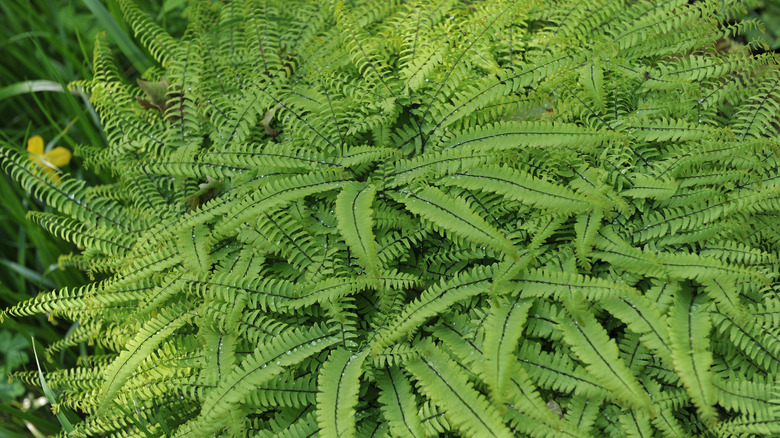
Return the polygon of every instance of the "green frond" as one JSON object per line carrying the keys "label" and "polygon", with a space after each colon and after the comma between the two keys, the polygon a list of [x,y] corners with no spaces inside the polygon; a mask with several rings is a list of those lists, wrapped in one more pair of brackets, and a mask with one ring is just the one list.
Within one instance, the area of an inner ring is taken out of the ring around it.
{"label": "green frond", "polygon": [[660,119],[653,124],[648,124],[628,126],[624,128],[630,132],[633,137],[640,141],[664,142],[665,141],[700,141],[704,139],[716,139],[726,134],[726,133],[720,130],[690,124],[684,121]]}
{"label": "green frond", "polygon": [[124,15],[133,28],[134,33],[161,65],[165,68],[173,57],[174,48],[176,44],[173,38],[163,29],[151,20],[130,0],[119,0],[118,3],[121,8]]}
{"label": "green frond", "polygon": [[451,185],[471,189],[495,192],[513,200],[522,202],[538,208],[554,211],[559,214],[572,213],[580,213],[591,210],[598,204],[597,200],[592,200],[552,183],[535,178],[531,175],[514,170],[495,166],[487,166],[473,170],[454,173],[440,180],[441,185]]}
{"label": "green frond", "polygon": [[367,276],[376,277],[379,273],[379,261],[375,236],[373,230],[373,222],[371,205],[376,193],[376,186],[354,183],[344,185],[336,200],[335,207],[335,214],[338,221],[339,230],[347,245],[361,264],[366,270]]}
{"label": "green frond", "polygon": [[557,327],[562,331],[564,340],[581,361],[585,363],[586,369],[601,385],[610,390],[613,397],[630,406],[648,410],[651,404],[651,400],[633,374],[620,358],[617,346],[604,329],[587,309],[568,309],[573,315],[573,319],[561,322]]}
{"label": "green frond", "polygon": [[718,433],[727,435],[748,436],[770,436],[780,434],[780,422],[775,415],[767,418],[753,415],[742,415],[732,420],[723,422],[718,425],[716,429]]}
{"label": "green frond", "polygon": [[701,255],[713,258],[718,258],[730,263],[750,265],[766,265],[778,263],[777,254],[769,253],[760,249],[751,247],[741,242],[727,241],[722,242],[709,242],[702,248]]}
{"label": "green frond", "polygon": [[565,412],[563,418],[569,423],[575,425],[584,435],[592,429],[601,405],[600,401],[585,397],[578,397],[572,399]]}
{"label": "green frond", "polygon": [[582,297],[592,300],[636,295],[637,291],[632,287],[600,278],[580,275],[545,269],[529,269],[511,280],[514,292],[524,297],[550,297],[558,299],[563,299],[573,292],[579,293]]}
{"label": "green frond", "polygon": [[409,211],[426,219],[437,229],[461,237],[478,245],[486,245],[498,251],[513,254],[516,250],[512,242],[499,230],[489,224],[480,215],[475,212],[464,199],[452,197],[437,188],[429,186],[398,196],[397,200],[405,205]]}
{"label": "green frond", "polygon": [[377,385],[380,391],[378,399],[381,404],[381,410],[391,432],[394,436],[420,438],[427,436],[424,430],[416,408],[418,403],[409,380],[399,367],[386,367],[383,371],[378,371],[377,380]]}
{"label": "green frond", "polygon": [[257,437],[274,438],[278,437],[291,438],[313,435],[317,433],[318,429],[315,411],[303,409],[288,412],[286,410],[279,418],[275,418],[256,427],[248,427],[249,431],[255,433]]}
{"label": "green frond", "polygon": [[623,322],[634,333],[641,335],[639,341],[660,357],[664,364],[670,367],[672,362],[671,349],[671,344],[667,330],[666,318],[653,304],[649,299],[641,295],[613,298],[608,298],[599,302],[601,306]]}
{"label": "green frond", "polygon": [[718,404],[732,411],[750,415],[754,415],[759,418],[764,418],[769,419],[777,409],[778,402],[773,394],[775,390],[776,383],[772,379],[740,380],[735,379],[731,377],[713,379],[713,384]]}
{"label": "green frond", "polygon": [[310,375],[298,378],[293,378],[289,376],[281,380],[271,381],[263,385],[257,387],[256,391],[251,392],[244,401],[250,408],[259,409],[257,410],[278,407],[285,407],[298,408],[310,406],[316,403],[317,386],[315,377]]}
{"label": "green frond", "polygon": [[469,272],[463,273],[449,282],[443,281],[428,288],[415,300],[407,305],[399,312],[391,316],[386,324],[376,335],[374,349],[390,345],[397,340],[408,335],[420,326],[429,318],[436,315],[458,302],[488,291],[493,270],[488,267],[478,267]]}
{"label": "green frond", "polygon": [[332,190],[342,185],[342,177],[337,174],[316,172],[304,175],[296,175],[270,182],[260,192],[249,193],[238,202],[233,203],[226,216],[220,221],[219,228],[224,233],[230,232],[243,223],[262,212],[277,208],[298,199],[317,193]]}
{"label": "green frond", "polygon": [[232,302],[233,297],[239,294],[246,297],[247,305],[251,308],[259,309],[264,311],[269,310],[273,311],[284,306],[287,301],[294,298],[294,284],[287,281],[270,278],[259,277],[255,278],[237,278],[229,273],[222,273],[206,279],[191,279],[189,283],[193,292],[207,296],[219,297],[223,302]]}
{"label": "green frond", "polygon": [[255,386],[263,384],[283,372],[284,367],[296,364],[335,343],[338,339],[321,327],[314,326],[308,329],[292,329],[280,334],[268,343],[257,348],[230,372],[228,376],[220,380],[219,385],[209,391],[205,398],[202,410],[198,416],[177,430],[177,436],[184,436],[196,432],[199,436],[217,432],[223,427],[217,419],[227,414],[246,398]]}
{"label": "green frond", "polygon": [[747,267],[729,265],[707,257],[703,257],[697,254],[690,254],[678,253],[676,254],[660,254],[659,259],[661,265],[668,269],[670,275],[680,278],[696,279],[700,281],[704,281],[714,279],[726,279],[743,280],[750,279],[755,281],[765,279],[764,275],[760,272],[754,269]]}
{"label": "green frond", "polygon": [[121,390],[130,374],[134,371],[135,366],[139,364],[144,358],[177,329],[183,325],[193,316],[192,311],[185,306],[181,305],[166,310],[143,325],[126,347],[105,371],[104,382],[100,390],[100,402],[98,410],[99,414],[110,408],[117,393]]}
{"label": "green frond", "polygon": [[505,123],[476,128],[462,135],[456,136],[451,136],[442,142],[438,148],[444,151],[457,148],[466,148],[473,151],[500,151],[520,147],[548,147],[553,148],[565,146],[576,149],[580,148],[597,147],[613,139],[621,138],[612,132],[601,132],[569,124],[549,124],[537,122],[519,122],[517,123]]}
{"label": "green frond", "polygon": [[514,410],[518,415],[509,422],[518,431],[522,431],[530,436],[538,436],[542,437],[558,435],[572,437],[581,436],[585,437],[590,436],[577,425],[567,421],[562,421],[561,412],[555,412],[551,406],[556,406],[549,402],[545,403],[542,397],[531,381],[529,376],[522,369],[516,361],[511,373],[508,402],[504,402],[504,407]]}
{"label": "green frond", "polygon": [[586,267],[590,267],[588,257],[593,247],[594,241],[602,224],[603,216],[600,212],[594,211],[581,214],[577,216],[577,221],[574,228],[576,234],[575,247],[577,258],[580,263]]}
{"label": "green frond", "polygon": [[496,400],[503,400],[511,379],[512,367],[515,358],[514,353],[520,340],[525,324],[527,313],[532,303],[526,300],[522,301],[518,298],[511,305],[501,302],[494,306],[485,322],[485,338],[483,346],[484,352],[484,379]]}
{"label": "green frond", "polygon": [[325,305],[334,302],[340,298],[352,295],[366,289],[371,288],[374,284],[375,280],[363,276],[352,278],[327,278],[316,283],[302,284],[293,291],[293,296],[289,302],[284,306],[289,309],[297,309],[309,307],[315,304]]}
{"label": "green frond", "polygon": [[758,93],[754,95],[744,103],[738,111],[734,125],[734,130],[740,140],[745,140],[751,138],[775,135],[777,134],[777,129],[771,126],[771,115],[776,113],[780,104],[780,72],[779,74],[775,65],[770,74],[755,86]]}
{"label": "green frond", "polygon": [[99,226],[114,227],[125,232],[133,230],[128,225],[125,212],[113,205],[107,203],[91,202],[86,196],[85,182],[72,179],[65,175],[56,180],[46,173],[31,160],[22,157],[20,153],[12,150],[9,145],[3,143],[0,147],[0,164],[7,173],[17,180],[24,189],[54,209],[81,223],[88,223]]}
{"label": "green frond", "polygon": [[182,256],[182,262],[185,268],[194,275],[196,275],[210,271],[211,267],[211,261],[209,252],[213,244],[210,240],[208,234],[208,229],[202,225],[198,225],[188,229],[183,229],[181,233],[177,236],[177,247],[179,252]]}
{"label": "green frond", "polygon": [[686,431],[674,415],[673,410],[668,408],[664,409],[660,409],[653,421],[657,428],[663,432],[666,436],[678,438],[691,438],[693,435]]}
{"label": "green frond", "polygon": [[707,345],[711,327],[710,317],[706,311],[707,302],[704,296],[694,297],[690,291],[684,289],[676,298],[669,314],[668,323],[673,365],[701,416],[706,423],[713,424],[718,416],[714,409],[715,395],[710,367],[712,363],[712,355]]}
{"label": "green frond", "polygon": [[354,436],[356,432],[356,408],[360,386],[359,379],[362,373],[362,365],[368,353],[368,349],[356,355],[345,349],[333,350],[324,364],[318,378],[317,415],[321,433],[323,437],[331,437]]}
{"label": "green frond", "polygon": [[109,256],[115,256],[130,251],[134,241],[125,234],[121,234],[112,229],[94,229],[76,221],[61,216],[40,212],[31,211],[26,214],[29,219],[47,230],[51,234],[74,243],[80,248],[87,249],[95,249]]}
{"label": "green frond", "polygon": [[710,315],[713,326],[719,334],[728,336],[732,346],[737,349],[759,368],[766,371],[767,375],[776,374],[780,369],[780,339],[776,329],[766,329],[756,324],[751,317],[745,314],[736,317],[714,310]]}
{"label": "green frond", "polygon": [[524,341],[520,348],[518,354],[522,367],[535,383],[541,388],[567,393],[574,393],[578,396],[599,400],[605,399],[611,391],[606,386],[602,386],[598,381],[581,366],[573,361],[567,353],[557,351],[552,353],[543,351],[541,343]]}
{"label": "green frond", "polygon": [[[392,97],[399,88],[396,82],[386,80],[389,70],[376,51],[377,42],[369,39],[363,28],[364,24],[359,23],[343,2],[337,2],[334,6],[334,14],[337,25],[340,29],[340,34],[344,40],[343,45],[350,54],[351,60],[363,77],[367,81],[382,94],[389,93]],[[372,12],[377,14],[369,19],[378,20],[392,11],[391,7],[385,6],[377,8],[367,8]]]}
{"label": "green frond", "polygon": [[512,433],[504,424],[498,412],[477,392],[458,368],[456,364],[435,346],[431,343],[416,346],[420,351],[420,355],[406,362],[405,367],[417,380],[417,384],[423,393],[443,409],[448,420],[466,436],[511,437]]}

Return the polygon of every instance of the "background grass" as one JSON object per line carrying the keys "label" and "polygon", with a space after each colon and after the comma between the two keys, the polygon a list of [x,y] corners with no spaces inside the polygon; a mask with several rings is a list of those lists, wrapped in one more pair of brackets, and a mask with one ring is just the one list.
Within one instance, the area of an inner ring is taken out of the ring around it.
{"label": "background grass", "polygon": [[[59,145],[71,149],[78,144],[102,144],[103,138],[95,113],[84,98],[66,92],[68,82],[90,78],[93,41],[98,32],[105,30],[117,53],[121,69],[130,81],[152,64],[148,55],[131,36],[114,0],[0,0],[0,141],[22,150],[31,136],[41,135],[49,148]],[[58,257],[76,250],[72,246],[45,233],[25,219],[28,211],[46,210],[44,206],[21,191],[18,185],[0,172],[0,309],[36,295],[40,291],[84,283],[83,274],[71,269],[61,270],[58,266]],[[7,376],[14,371],[38,369],[30,340],[34,337],[39,351],[67,334],[73,325],[48,321],[42,317],[5,320],[0,326],[0,437],[50,436],[61,430],[63,421],[79,421],[75,413],[62,413],[69,419],[57,418],[50,410],[49,401],[40,390],[25,387],[19,382],[7,383]],[[187,23],[181,18],[186,0],[135,0],[139,5],[175,34],[183,31]],[[767,31],[764,37],[773,51],[780,49],[780,0],[766,0],[764,7],[749,11],[747,16],[764,21]],[[54,369],[75,364],[79,351],[66,351],[46,362],[43,355],[38,356],[42,368]],[[89,181],[94,177],[81,168],[78,158],[74,158],[65,170]],[[754,33],[744,36],[751,39],[760,35]]]}

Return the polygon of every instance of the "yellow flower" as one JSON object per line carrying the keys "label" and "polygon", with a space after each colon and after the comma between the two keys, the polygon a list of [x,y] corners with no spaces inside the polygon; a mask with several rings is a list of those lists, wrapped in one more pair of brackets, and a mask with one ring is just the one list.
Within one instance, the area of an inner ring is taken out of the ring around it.
{"label": "yellow flower", "polygon": [[44,142],[41,136],[35,135],[28,140],[27,145],[27,149],[31,160],[39,165],[43,170],[47,174],[55,181],[59,180],[58,172],[60,168],[68,164],[72,155],[70,151],[64,147],[58,146],[44,153]]}

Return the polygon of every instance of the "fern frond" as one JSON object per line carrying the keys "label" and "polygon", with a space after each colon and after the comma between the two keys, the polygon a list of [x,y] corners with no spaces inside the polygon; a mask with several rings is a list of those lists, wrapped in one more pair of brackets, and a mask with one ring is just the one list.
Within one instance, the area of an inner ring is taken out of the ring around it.
{"label": "fern frond", "polygon": [[258,214],[289,203],[297,199],[317,193],[331,190],[340,186],[342,179],[338,174],[318,173],[303,175],[297,175],[271,182],[259,193],[249,193],[239,202],[232,205],[226,216],[221,222],[219,227],[223,233],[228,233]]}
{"label": "fern frond", "polygon": [[587,369],[605,388],[609,388],[616,399],[636,408],[650,409],[651,401],[633,374],[619,357],[618,349],[613,340],[609,338],[606,331],[596,320],[589,311],[581,309],[568,309],[577,318],[562,322],[557,327],[562,331],[564,340],[574,352],[586,365]]}
{"label": "fern frond", "polygon": [[480,245],[486,245],[498,251],[512,254],[516,252],[514,245],[500,231],[489,224],[471,208],[466,201],[461,198],[455,198],[434,187],[429,186],[396,198],[402,203],[413,213],[421,216],[432,223],[437,229],[451,233]]}
{"label": "fern frond", "polygon": [[488,267],[477,267],[470,272],[464,273],[448,282],[443,281],[428,288],[414,301],[407,305],[389,320],[387,325],[378,332],[375,338],[375,348],[389,346],[395,341],[406,336],[422,324],[429,318],[448,308],[458,301],[464,300],[488,290],[493,270]]}
{"label": "fern frond", "polygon": [[416,438],[421,438],[426,436],[422,426],[421,420],[417,413],[416,407],[418,403],[408,379],[399,367],[388,367],[384,370],[379,372],[377,378],[377,385],[380,389],[379,400],[383,414],[388,423],[391,433],[397,436],[406,436]]}
{"label": "fern frond", "polygon": [[263,384],[283,372],[283,366],[293,365],[337,342],[337,338],[321,327],[315,326],[308,329],[292,329],[282,333],[267,344],[259,347],[236,366],[227,377],[221,380],[218,386],[208,393],[204,401],[203,408],[198,416],[177,430],[176,436],[185,436],[192,433],[204,434],[215,433],[223,427],[217,419],[225,415],[246,397],[252,391],[254,386]]}
{"label": "fern frond", "polygon": [[654,307],[652,302],[643,296],[637,295],[617,298],[610,298],[600,301],[600,305],[626,324],[633,332],[642,335],[639,340],[661,358],[664,363],[670,366],[672,362],[671,349],[671,342],[668,335],[666,319],[658,309]]}
{"label": "fern frond", "polygon": [[118,2],[124,15],[132,25],[134,33],[147,48],[157,61],[165,67],[173,57],[172,53],[176,44],[173,39],[168,33],[153,22],[133,3],[129,0],[121,0]]}
{"label": "fern frond", "polygon": [[359,379],[362,373],[361,367],[368,353],[368,349],[358,354],[353,354],[346,350],[338,349],[333,351],[323,365],[318,381],[317,414],[320,431],[324,437],[332,437],[351,436],[355,435],[356,429],[355,417],[356,413],[355,409],[358,402],[358,394],[360,387]]}
{"label": "fern frond", "polygon": [[519,342],[524,328],[526,315],[532,303],[518,299],[508,306],[503,302],[494,306],[485,322],[486,332],[484,343],[484,379],[496,400],[503,400],[511,377],[514,352]]}
{"label": "fern frond", "polygon": [[134,371],[135,366],[177,329],[186,323],[193,315],[192,310],[182,305],[163,312],[157,317],[150,320],[146,323],[127,345],[127,346],[105,371],[105,379],[100,391],[100,401],[98,413],[105,412],[113,401],[116,395],[122,388],[130,374]]}
{"label": "fern frond", "polygon": [[371,207],[376,191],[376,186],[357,184],[350,184],[344,186],[336,199],[335,208],[339,229],[346,243],[371,278],[377,276],[379,271],[379,261],[373,227],[372,211]]}
{"label": "fern frond", "polygon": [[530,269],[511,280],[515,291],[524,297],[551,297],[560,299],[575,291],[584,297],[593,300],[636,295],[637,291],[629,286],[609,281],[602,278],[591,277],[544,269]]}
{"label": "fern frond", "polygon": [[30,211],[26,216],[31,220],[46,229],[52,234],[74,243],[81,248],[90,249],[95,249],[104,253],[109,256],[115,256],[130,251],[133,244],[133,239],[124,234],[121,234],[112,229],[94,229],[76,221],[60,216],[46,213]]}
{"label": "fern frond", "polygon": [[518,123],[504,123],[493,126],[480,127],[458,136],[452,136],[443,141],[438,149],[446,151],[457,148],[466,148],[470,150],[491,151],[498,151],[521,147],[566,147],[574,149],[600,146],[611,139],[621,138],[611,132],[596,131],[570,124],[545,124],[537,122],[520,122]]}
{"label": "fern frond", "polygon": [[417,347],[420,351],[420,355],[416,358],[409,360],[405,365],[406,369],[417,379],[417,383],[424,394],[445,410],[445,415],[450,422],[463,432],[465,436],[478,436],[509,437],[513,434],[504,424],[499,415],[473,387],[450,359],[433,344],[424,344]]}
{"label": "fern frond", "polygon": [[580,366],[574,363],[572,359],[568,354],[558,351],[550,353],[542,350],[541,343],[525,341],[520,347],[518,355],[526,372],[536,384],[542,388],[568,393],[574,393],[581,396],[597,400],[605,399],[611,391],[606,386],[602,386],[590,373]]}
{"label": "fern frond", "polygon": [[123,211],[110,204],[90,201],[86,196],[86,190],[84,182],[71,179],[64,175],[55,181],[52,177],[42,171],[30,160],[26,160],[18,153],[14,151],[6,144],[1,144],[0,149],[0,163],[6,172],[19,181],[24,189],[53,208],[81,223],[90,223],[98,226],[113,227],[127,232],[133,229],[126,224],[130,221],[125,220]]}
{"label": "fern frond", "polygon": [[707,343],[711,326],[709,315],[702,309],[706,307],[706,301],[701,297],[694,297],[690,291],[683,290],[675,300],[669,314],[668,322],[673,364],[700,414],[705,421],[712,424],[716,421],[717,415],[714,409],[715,395],[710,368],[712,361],[712,356],[707,347]]}
{"label": "fern frond", "polygon": [[773,394],[775,383],[770,380],[758,379],[750,381],[746,380],[736,380],[732,378],[714,378],[713,383],[718,404],[730,410],[749,415],[755,415],[760,418],[771,418],[773,411],[777,409],[778,403],[774,398]]}
{"label": "fern frond", "polygon": [[761,369],[766,370],[768,376],[777,373],[780,368],[780,339],[776,330],[769,330],[763,329],[756,325],[750,317],[746,315],[736,318],[715,310],[710,313],[712,324],[721,335],[727,335],[733,346],[740,350],[754,364]]}
{"label": "fern frond", "polygon": [[529,204],[536,207],[562,214],[569,213],[581,213],[592,209],[599,203],[595,200],[588,199],[562,187],[521,172],[495,166],[485,166],[485,167],[464,172],[454,173],[440,180],[440,184],[447,185],[453,185],[469,189],[476,189],[498,193],[510,199]]}

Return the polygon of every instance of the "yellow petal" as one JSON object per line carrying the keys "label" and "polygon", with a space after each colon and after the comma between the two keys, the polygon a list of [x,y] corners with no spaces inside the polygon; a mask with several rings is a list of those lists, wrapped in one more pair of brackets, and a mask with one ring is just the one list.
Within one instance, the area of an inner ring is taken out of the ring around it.
{"label": "yellow petal", "polygon": [[50,167],[43,167],[43,170],[44,174],[48,175],[53,181],[58,183],[59,184],[60,177],[56,170]]}
{"label": "yellow petal", "polygon": [[37,155],[33,154],[30,154],[29,158],[33,163],[37,164],[40,168],[45,168],[49,167],[46,163],[46,162],[42,160],[42,158]]}
{"label": "yellow petal", "polygon": [[44,143],[42,137],[38,135],[36,135],[28,139],[27,146],[27,151],[37,155],[42,156],[44,151]]}
{"label": "yellow petal", "polygon": [[64,166],[68,164],[72,156],[71,152],[67,149],[61,146],[57,146],[45,154],[44,159],[48,162],[55,167],[59,168]]}

